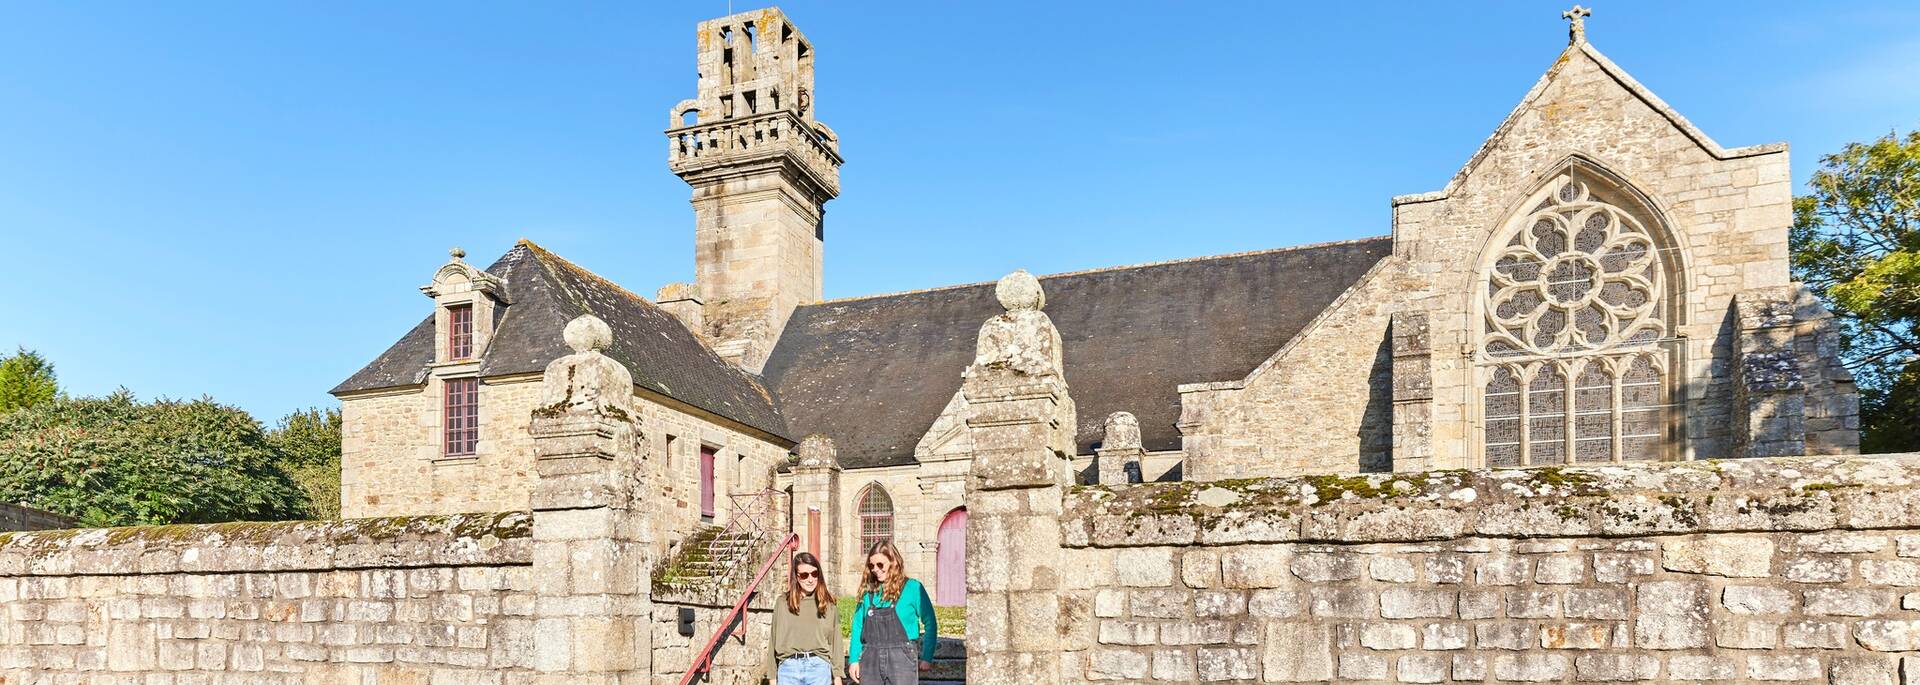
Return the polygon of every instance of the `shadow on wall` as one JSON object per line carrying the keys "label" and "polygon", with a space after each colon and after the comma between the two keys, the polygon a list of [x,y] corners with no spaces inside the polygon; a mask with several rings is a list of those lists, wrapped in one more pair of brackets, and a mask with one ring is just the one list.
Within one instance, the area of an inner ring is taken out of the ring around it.
{"label": "shadow on wall", "polygon": [[1392,456],[1392,413],[1393,363],[1391,351],[1391,331],[1382,336],[1369,374],[1367,399],[1356,438],[1360,447],[1358,466],[1359,472],[1389,472],[1393,471]]}
{"label": "shadow on wall", "polygon": [[[1672,384],[1673,392],[1668,401],[1684,414],[1674,443],[1683,451],[1691,447],[1699,459],[1732,458],[1736,437],[1732,432],[1735,389],[1732,364],[1737,363],[1738,353],[1739,320],[1735,302],[1729,298],[1722,320],[1716,330],[1711,353],[1710,382],[1702,395],[1704,399],[1697,405],[1688,406],[1694,380],[1685,365],[1690,361],[1684,354],[1671,375],[1680,380]],[[1719,430],[1710,433],[1705,429],[1716,424]],[[1698,419],[1706,419],[1705,425],[1694,424]]]}

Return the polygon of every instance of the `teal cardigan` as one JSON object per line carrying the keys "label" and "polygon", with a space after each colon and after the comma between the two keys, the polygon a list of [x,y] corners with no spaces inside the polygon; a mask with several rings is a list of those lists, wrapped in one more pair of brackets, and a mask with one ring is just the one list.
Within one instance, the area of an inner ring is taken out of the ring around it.
{"label": "teal cardigan", "polygon": [[[909,639],[920,639],[920,661],[933,662],[937,646],[938,626],[931,599],[920,582],[910,578],[905,581],[899,601],[892,605]],[[864,593],[853,614],[850,638],[846,661],[850,664],[859,663],[863,651],[862,634],[864,618],[869,607],[884,607],[888,606],[879,593]]]}

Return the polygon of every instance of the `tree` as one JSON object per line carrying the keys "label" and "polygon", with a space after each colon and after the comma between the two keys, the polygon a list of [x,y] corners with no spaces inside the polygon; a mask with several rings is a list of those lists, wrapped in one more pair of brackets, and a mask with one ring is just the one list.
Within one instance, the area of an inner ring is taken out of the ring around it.
{"label": "tree", "polygon": [[338,518],[340,511],[341,431],[341,412],[337,409],[312,408],[294,412],[282,418],[275,428],[267,432],[267,440],[279,453],[286,470],[305,491],[310,502],[312,514],[318,518]]}
{"label": "tree", "polygon": [[59,398],[0,416],[0,501],[16,502],[77,517],[87,526],[296,519],[309,514],[305,494],[280,466],[279,452],[268,442],[260,424],[244,411],[203,399],[191,401],[161,400],[142,404],[124,390],[103,398]]}
{"label": "tree", "polygon": [[53,365],[39,354],[21,347],[14,355],[0,358],[0,414],[6,414],[18,409],[32,406],[52,400],[58,395],[58,387]]}
{"label": "tree", "polygon": [[1855,375],[1862,394],[1862,448],[1870,452],[1920,449],[1920,130],[1901,136],[1895,132],[1868,143],[1849,143],[1839,153],[1825,156],[1810,182],[1811,195],[1794,198],[1795,223],[1790,236],[1793,272],[1832,310],[1841,333],[1843,359]]}

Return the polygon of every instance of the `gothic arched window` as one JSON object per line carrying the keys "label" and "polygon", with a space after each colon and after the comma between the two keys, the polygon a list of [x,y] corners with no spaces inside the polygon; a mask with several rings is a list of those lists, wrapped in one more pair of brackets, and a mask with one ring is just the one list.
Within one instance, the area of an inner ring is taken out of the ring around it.
{"label": "gothic arched window", "polygon": [[1482,339],[1476,357],[1482,392],[1483,448],[1486,467],[1662,459],[1668,451],[1671,308],[1669,265],[1645,205],[1600,179],[1575,167],[1554,177],[1527,205],[1532,208],[1508,225],[1509,236],[1497,243],[1481,283]]}
{"label": "gothic arched window", "polygon": [[869,486],[861,496],[857,507],[859,523],[860,543],[860,554],[864,556],[866,552],[875,542],[892,541],[894,528],[893,505],[890,497],[878,483]]}

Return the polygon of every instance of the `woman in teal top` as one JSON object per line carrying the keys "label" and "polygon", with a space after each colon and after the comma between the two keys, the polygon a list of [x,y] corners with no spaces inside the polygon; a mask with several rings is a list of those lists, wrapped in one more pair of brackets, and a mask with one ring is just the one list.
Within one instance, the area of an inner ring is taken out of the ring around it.
{"label": "woman in teal top", "polygon": [[937,622],[930,597],[920,582],[906,577],[901,555],[892,543],[883,541],[873,544],[867,556],[867,571],[863,577],[861,599],[853,615],[847,658],[849,676],[863,685],[917,685],[920,672],[931,670],[938,639]]}

